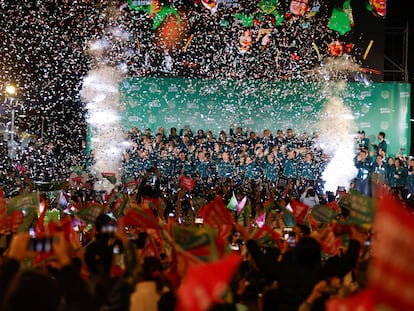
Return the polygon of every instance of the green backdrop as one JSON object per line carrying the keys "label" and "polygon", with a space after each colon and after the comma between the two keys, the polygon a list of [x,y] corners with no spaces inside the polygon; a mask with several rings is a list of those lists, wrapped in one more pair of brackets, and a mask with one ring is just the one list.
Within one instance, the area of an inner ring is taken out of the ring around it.
{"label": "green backdrop", "polygon": [[346,84],[342,91],[337,91],[335,84],[294,82],[290,81],[264,81],[206,80],[191,78],[134,77],[124,79],[120,84],[121,96],[122,126],[126,132],[134,126],[142,130],[148,127],[155,133],[159,127],[164,127],[167,134],[172,126],[179,130],[188,124],[195,133],[197,129],[211,129],[216,134],[223,129],[228,131],[231,124],[258,131],[268,128],[275,133],[277,129],[293,128],[296,133],[315,130],[320,109],[330,95],[339,96],[347,106],[351,108],[358,129],[364,130],[369,138],[375,143],[378,131],[385,131],[389,145],[389,154],[393,154],[400,148],[405,148],[409,153],[410,147],[410,85],[406,83],[373,83],[351,82]]}

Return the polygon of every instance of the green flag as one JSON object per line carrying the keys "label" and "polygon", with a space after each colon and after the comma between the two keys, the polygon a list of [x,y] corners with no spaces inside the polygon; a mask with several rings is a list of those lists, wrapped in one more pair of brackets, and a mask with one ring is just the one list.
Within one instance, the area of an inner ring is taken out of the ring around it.
{"label": "green flag", "polygon": [[237,210],[238,202],[236,197],[233,191],[233,194],[228,204],[227,205],[227,209],[232,210],[230,211],[235,211]]}
{"label": "green flag", "polygon": [[89,202],[81,209],[75,215],[84,221],[89,224],[94,224],[96,219],[99,215],[103,214],[105,210],[105,206],[99,203],[93,202]]}
{"label": "green flag", "polygon": [[345,200],[342,200],[342,206],[340,203],[339,205],[348,209],[349,211],[349,215],[339,222],[345,224],[369,225],[372,224],[375,214],[375,204],[374,199],[371,198],[362,194],[356,190],[352,189],[348,195],[347,195]]}
{"label": "green flag", "polygon": [[9,215],[15,210],[26,210],[35,209],[37,212],[39,205],[39,192],[33,192],[29,193],[26,193],[10,198],[7,204],[7,214]]}
{"label": "green flag", "polygon": [[326,205],[315,205],[311,210],[309,215],[308,217],[308,221],[312,223],[313,226],[318,226],[318,227],[323,224],[328,224],[330,223],[337,218],[338,214],[338,212]]}
{"label": "green flag", "polygon": [[215,229],[211,227],[206,226],[202,227],[184,227],[176,225],[172,225],[172,234],[175,241],[180,246],[185,250],[189,252],[199,258],[203,261],[207,262],[219,259],[218,258],[218,252],[217,248],[216,243],[217,234]]}

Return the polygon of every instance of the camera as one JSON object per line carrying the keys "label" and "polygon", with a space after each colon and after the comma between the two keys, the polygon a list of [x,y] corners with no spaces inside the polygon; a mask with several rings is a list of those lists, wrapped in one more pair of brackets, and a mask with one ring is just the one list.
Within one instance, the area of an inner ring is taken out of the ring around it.
{"label": "camera", "polygon": [[29,246],[29,250],[37,252],[46,253],[51,253],[53,250],[53,242],[54,238],[52,237],[47,237],[41,238],[33,237],[30,239]]}
{"label": "camera", "polygon": [[284,228],[283,231],[284,235],[284,239],[286,240],[288,244],[291,248],[296,246],[296,234],[293,228]]}

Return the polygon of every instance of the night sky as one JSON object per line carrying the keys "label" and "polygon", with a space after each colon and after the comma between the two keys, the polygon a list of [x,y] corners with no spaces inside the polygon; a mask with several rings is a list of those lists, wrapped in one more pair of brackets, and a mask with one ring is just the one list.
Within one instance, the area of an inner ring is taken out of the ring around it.
{"label": "night sky", "polygon": [[[17,1],[0,1],[0,84],[15,83],[19,88],[18,98],[23,104],[19,105],[17,121],[22,129],[40,135],[40,123],[42,119],[48,126],[44,127],[44,135],[52,137],[57,136],[73,139],[76,143],[85,135],[84,106],[81,102],[79,94],[83,78],[87,75],[89,69],[94,65],[86,52],[88,41],[101,37],[114,20],[129,27],[131,38],[129,45],[122,47],[124,60],[129,67],[130,74],[143,74],[140,62],[145,58],[136,44],[138,40],[144,46],[152,47],[152,43],[142,37],[143,29],[137,28],[137,24],[142,26],[142,13],[132,15],[125,1],[95,1],[81,0],[77,1],[47,0],[45,1]],[[387,25],[403,24],[408,15],[404,0],[394,0],[389,3]],[[6,123],[10,112],[10,103],[6,102],[1,108],[0,128]],[[177,8],[186,8],[186,2],[173,1]],[[221,37],[224,33],[216,32],[214,36]],[[54,132],[58,129],[64,134]],[[203,55],[208,59],[211,55]],[[191,75],[191,69],[186,73]],[[171,4],[164,1],[164,5]]]}

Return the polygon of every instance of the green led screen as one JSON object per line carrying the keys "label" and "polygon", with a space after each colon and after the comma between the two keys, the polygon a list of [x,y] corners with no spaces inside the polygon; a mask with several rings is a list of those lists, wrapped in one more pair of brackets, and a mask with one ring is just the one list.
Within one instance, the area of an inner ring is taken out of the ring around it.
{"label": "green led screen", "polygon": [[372,83],[352,82],[345,84],[341,91],[333,91],[335,84],[324,84],[283,81],[263,81],[207,80],[192,78],[167,78],[143,77],[123,79],[120,86],[121,94],[122,127],[126,131],[135,126],[142,130],[148,127],[155,133],[159,127],[164,127],[167,134],[172,126],[179,130],[185,126],[190,126],[193,131],[211,129],[216,136],[220,130],[228,131],[231,124],[261,132],[265,129],[270,129],[275,134],[278,129],[292,128],[297,133],[312,132],[316,129],[320,110],[331,95],[339,96],[352,111],[357,130],[365,130],[367,136],[375,143],[378,131],[384,131],[389,145],[389,154],[394,154],[400,147],[410,151],[410,85],[406,83]]}

